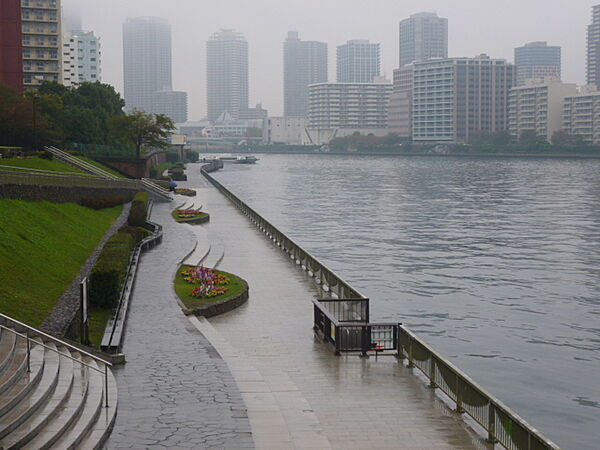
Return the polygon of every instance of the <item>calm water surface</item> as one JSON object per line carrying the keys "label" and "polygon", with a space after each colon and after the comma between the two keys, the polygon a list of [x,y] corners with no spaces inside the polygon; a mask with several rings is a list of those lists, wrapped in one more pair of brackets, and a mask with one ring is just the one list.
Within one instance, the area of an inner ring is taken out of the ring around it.
{"label": "calm water surface", "polygon": [[600,160],[327,156],[323,155],[262,155],[256,166],[228,165],[215,177],[370,298],[372,319],[404,322],[420,336],[563,448],[600,448]]}

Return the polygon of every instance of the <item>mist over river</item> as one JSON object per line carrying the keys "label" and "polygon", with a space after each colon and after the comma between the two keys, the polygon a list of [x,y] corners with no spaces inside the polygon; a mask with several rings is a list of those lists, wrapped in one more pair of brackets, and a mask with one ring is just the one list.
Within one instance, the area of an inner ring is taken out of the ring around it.
{"label": "mist over river", "polygon": [[371,299],[371,320],[402,322],[474,379],[564,449],[600,449],[600,160],[521,158],[410,157],[377,157],[321,155],[260,155],[257,165],[227,165],[213,176]]}

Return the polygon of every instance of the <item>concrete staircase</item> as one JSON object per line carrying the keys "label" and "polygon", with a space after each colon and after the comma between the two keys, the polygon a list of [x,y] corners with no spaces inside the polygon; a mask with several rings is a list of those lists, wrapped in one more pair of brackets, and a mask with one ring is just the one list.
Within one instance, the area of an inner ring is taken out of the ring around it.
{"label": "concrete staircase", "polygon": [[106,362],[95,356],[25,325],[0,313],[0,449],[46,449],[50,448],[71,449],[100,449],[112,429],[117,411],[117,390],[115,380]]}

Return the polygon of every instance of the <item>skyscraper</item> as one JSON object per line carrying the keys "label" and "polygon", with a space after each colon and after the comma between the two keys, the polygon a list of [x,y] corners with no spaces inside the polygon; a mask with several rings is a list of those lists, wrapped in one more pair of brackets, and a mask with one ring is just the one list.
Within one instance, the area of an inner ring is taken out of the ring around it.
{"label": "skyscraper", "polygon": [[592,22],[587,29],[587,65],[586,69],[587,75],[587,84],[596,86],[600,88],[600,5],[593,6],[592,17]]}
{"label": "skyscraper", "polygon": [[402,20],[399,25],[399,67],[415,62],[421,62],[433,58],[448,58],[448,19],[439,17],[434,13],[422,12],[412,15],[407,19]]}
{"label": "skyscraper", "polygon": [[327,43],[312,41],[300,41],[297,31],[289,31],[284,44],[284,113],[286,117],[292,116],[305,117],[308,112],[308,84],[326,82],[328,77],[327,56]]}
{"label": "skyscraper", "polygon": [[78,31],[63,33],[62,71],[63,69],[63,84],[66,86],[76,86],[83,82],[92,82],[101,81],[101,52],[100,39],[95,36],[93,32]]}
{"label": "skyscraper", "polygon": [[45,0],[27,1],[23,0],[21,5],[22,19],[22,31],[24,84],[26,89],[35,88],[45,81],[62,82],[61,57],[62,50],[61,37],[61,12],[60,0]]}
{"label": "skyscraper", "polygon": [[561,46],[548,46],[546,42],[532,42],[524,45],[525,46],[515,48],[515,64],[517,72],[517,86],[524,86],[527,79],[561,78]]}
{"label": "skyscraper", "polygon": [[368,83],[372,82],[374,78],[380,75],[380,45],[377,43],[371,43],[367,40],[351,40],[346,43],[337,47],[337,82],[363,82]]}
{"label": "skyscraper", "polygon": [[153,112],[152,99],[155,92],[172,89],[171,49],[171,27],[165,19],[152,17],[128,18],[123,27],[123,56],[124,78],[124,94],[127,110],[137,109],[149,113]]}
{"label": "skyscraper", "polygon": [[0,2],[0,83],[10,85],[20,90],[23,88],[22,32],[20,0],[4,0]]}
{"label": "skyscraper", "polygon": [[239,116],[240,110],[248,109],[248,43],[241,33],[231,29],[222,29],[211,35],[206,45],[207,51],[207,115],[209,120],[214,121],[224,112],[229,113],[236,120]]}

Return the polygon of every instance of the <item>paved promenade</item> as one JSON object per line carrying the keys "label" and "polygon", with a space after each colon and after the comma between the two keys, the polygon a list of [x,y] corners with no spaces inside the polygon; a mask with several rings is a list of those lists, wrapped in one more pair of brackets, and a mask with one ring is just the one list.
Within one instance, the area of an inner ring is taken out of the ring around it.
{"label": "paved promenade", "polygon": [[224,448],[231,449],[254,448],[251,432],[244,403],[227,365],[210,344],[182,313],[174,297],[172,282],[178,262],[192,247],[195,241],[189,225],[176,224],[169,214],[174,204],[155,204],[152,219],[164,226],[164,242],[142,256],[128,319],[124,349],[128,363],[114,369],[119,391],[118,413],[114,430],[107,444],[107,448]]}
{"label": "paved promenade", "polygon": [[[211,215],[207,230],[209,235],[225,243],[225,256],[219,268],[238,274],[247,280],[250,286],[250,298],[247,304],[230,313],[207,320],[193,318],[191,322],[209,339],[228,364],[236,380],[247,408],[256,447],[267,449],[306,449],[311,448],[360,449],[458,449],[489,448],[482,439],[471,431],[460,418],[445,407],[421,381],[392,357],[380,357],[378,361],[351,356],[335,357],[330,349],[315,338],[312,329],[313,311],[310,299],[317,295],[316,286],[310,278],[299,270],[214,188],[210,187],[201,179],[196,165],[190,165],[187,172],[190,181],[184,185],[198,189],[198,200]],[[376,299],[370,307],[377,308]]]}

